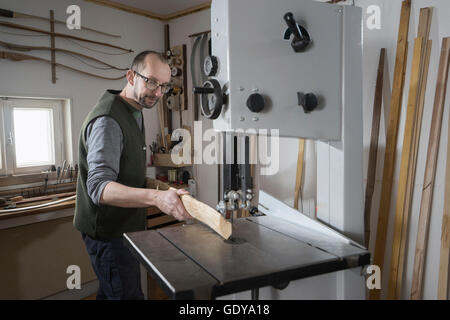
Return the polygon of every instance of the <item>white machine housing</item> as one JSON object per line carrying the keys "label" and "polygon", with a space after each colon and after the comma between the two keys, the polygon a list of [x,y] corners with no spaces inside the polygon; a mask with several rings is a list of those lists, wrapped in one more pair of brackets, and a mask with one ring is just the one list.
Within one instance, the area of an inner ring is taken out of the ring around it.
{"label": "white machine housing", "polygon": [[[351,6],[330,4],[308,0],[213,0],[211,8],[211,25],[212,55],[218,58],[218,72],[213,78],[219,81],[229,98],[220,115],[214,122],[214,128],[218,131],[233,131],[239,129],[279,129],[280,136],[305,138],[317,140],[317,217],[358,243],[363,243],[363,145],[362,94],[362,31],[361,8]],[[359,268],[340,272],[337,277],[338,299],[363,299],[365,295],[365,283]],[[294,52],[289,41],[282,39],[287,26],[282,16],[288,12],[292,12],[297,22],[307,30],[313,40],[304,52]],[[319,102],[317,109],[306,114],[302,107],[298,105],[297,92],[317,94]],[[251,112],[245,103],[251,93],[258,93],[264,96],[266,105],[263,111],[258,113]]]}

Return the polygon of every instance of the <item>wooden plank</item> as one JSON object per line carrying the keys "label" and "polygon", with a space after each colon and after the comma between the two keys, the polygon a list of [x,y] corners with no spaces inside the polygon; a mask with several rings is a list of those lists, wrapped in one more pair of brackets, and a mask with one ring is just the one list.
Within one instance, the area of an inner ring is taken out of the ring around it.
{"label": "wooden plank", "polygon": [[[405,264],[406,252],[406,247],[408,235],[409,218],[412,205],[414,191],[417,157],[419,148],[420,132],[415,131],[414,138],[413,153],[414,155],[412,164],[409,171],[409,175],[406,194],[408,198],[405,202],[405,215],[403,221],[398,262],[398,268],[396,284],[396,299],[401,298],[401,294],[403,279],[403,272]],[[424,97],[426,89],[426,83],[424,83],[421,91],[421,95],[419,103],[420,113],[420,117],[417,121],[417,123],[421,124],[424,104]],[[428,40],[426,58],[426,68],[424,73],[424,77],[427,77],[432,45],[431,44],[432,40]],[[420,125],[415,127],[419,130]]]}
{"label": "wooden plank", "polygon": [[299,197],[301,190],[302,178],[303,172],[304,152],[305,140],[301,138],[299,139],[298,148],[298,156],[297,163],[296,180],[294,198],[294,208],[298,210],[298,205]]}
{"label": "wooden plank", "polygon": [[[221,214],[214,209],[188,195],[182,195],[180,198],[188,213],[193,217],[207,225],[224,238],[227,239],[231,236],[232,231],[232,227],[231,223],[226,220]],[[147,178],[147,187],[155,189],[156,187],[160,190],[167,190],[171,187],[167,184],[163,182],[153,179]]]}
{"label": "wooden plank", "polygon": [[371,210],[376,174],[377,155],[378,147],[379,133],[381,114],[382,106],[384,73],[385,65],[386,49],[382,48],[380,52],[378,68],[375,91],[374,100],[372,120],[371,140],[370,145],[368,165],[367,180],[365,194],[364,223],[365,229],[365,246],[369,248],[370,232]]}
{"label": "wooden plank", "polygon": [[221,214],[214,209],[188,195],[182,195],[181,198],[183,204],[190,215],[207,225],[220,235],[225,239],[231,238],[232,231],[232,227],[231,223],[226,220]]}
{"label": "wooden plank", "polygon": [[156,19],[162,21],[166,21],[178,18],[187,15],[200,11],[204,10],[209,9],[211,5],[211,1],[206,2],[192,7],[167,14],[160,14],[147,10],[143,9],[120,3],[116,1],[106,0],[85,0],[85,1],[104,6],[127,12],[153,19]]}
{"label": "wooden plank", "polygon": [[390,278],[388,292],[388,299],[397,299],[401,296],[401,292],[403,279],[403,272],[405,260],[405,249],[408,232],[409,218],[413,197],[417,157],[418,153],[423,110],[431,50],[431,40],[426,40],[428,39],[431,26],[432,8],[422,8],[420,12],[418,36],[422,38],[422,47],[419,73],[415,116],[412,123],[412,142],[411,150],[409,154],[409,161],[407,174],[402,183],[406,183],[406,189],[403,189],[405,194],[398,194],[397,199],[404,199],[402,206],[397,202],[391,258]]}
{"label": "wooden plank", "polygon": [[177,11],[173,13],[162,16],[165,21],[174,19],[200,11],[209,9],[211,6],[211,1],[209,1],[202,4],[197,5],[183,10]]}
{"label": "wooden plank", "polygon": [[162,213],[160,209],[159,208],[155,206],[150,206],[152,207],[147,208],[147,216],[151,216],[153,215]]}
{"label": "wooden plank", "polygon": [[164,19],[164,15],[158,14],[151,11],[142,9],[119,3],[115,1],[105,0],[85,0],[86,2],[90,2],[95,4],[104,6],[131,13],[149,18],[163,21]]}
{"label": "wooden plank", "polygon": [[[389,116],[389,122],[386,139],[386,144],[381,195],[374,255],[374,264],[383,269],[387,230],[392,190],[393,177],[395,166],[397,138],[403,91],[404,76],[407,54],[407,44],[411,6],[411,0],[403,0],[402,5],[398,36],[396,58],[393,86]],[[380,289],[372,289],[368,298],[373,299],[380,299]]]}
{"label": "wooden plank", "polygon": [[449,275],[450,253],[450,115],[449,113],[448,130],[447,152],[446,169],[445,190],[444,197],[444,209],[442,221],[441,242],[440,252],[439,273],[438,288],[437,299],[442,300],[448,300],[448,279]]}
{"label": "wooden plank", "polygon": [[398,261],[401,238],[401,233],[403,225],[403,220],[405,213],[405,208],[406,190],[408,181],[409,171],[412,162],[411,157],[413,143],[413,135],[416,117],[418,102],[420,73],[422,57],[422,50],[423,38],[416,38],[414,45],[414,54],[412,64],[412,69],[410,79],[410,89],[409,93],[402,151],[401,163],[399,180],[394,224],[394,233],[391,256],[391,265],[388,298],[393,299],[396,292],[396,286]]}
{"label": "wooden plank", "polygon": [[177,221],[176,219],[169,215],[164,214],[164,215],[159,217],[147,219],[147,228],[151,228],[168,223]]}
{"label": "wooden plank", "polygon": [[444,38],[442,45],[434,105],[430,133],[425,173],[419,219],[413,273],[411,293],[411,299],[417,300],[422,298],[423,276],[423,272],[426,254],[426,249],[428,234],[435,177],[441,130],[442,119],[445,100],[449,66],[450,48],[450,38]]}

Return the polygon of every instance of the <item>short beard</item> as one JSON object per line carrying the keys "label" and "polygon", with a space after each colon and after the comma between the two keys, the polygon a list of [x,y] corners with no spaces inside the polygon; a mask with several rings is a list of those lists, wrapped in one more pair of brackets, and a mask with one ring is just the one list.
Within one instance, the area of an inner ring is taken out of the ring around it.
{"label": "short beard", "polygon": [[146,109],[150,109],[152,108],[158,103],[159,99],[158,97],[155,102],[151,105],[147,105],[145,102],[146,97],[148,97],[149,96],[145,96],[138,98],[136,87],[135,87],[133,91],[134,99],[139,105]]}
{"label": "short beard", "polygon": [[151,105],[147,105],[145,102],[146,96],[145,96],[143,97],[142,97],[137,100],[138,104],[145,108],[146,109],[150,109],[152,108],[158,103],[159,99],[158,97],[155,102]]}

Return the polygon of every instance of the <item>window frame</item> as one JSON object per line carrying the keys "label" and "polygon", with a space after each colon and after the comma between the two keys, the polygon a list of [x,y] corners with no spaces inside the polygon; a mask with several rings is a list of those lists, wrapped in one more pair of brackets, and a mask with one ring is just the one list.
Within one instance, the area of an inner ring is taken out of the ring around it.
{"label": "window frame", "polygon": [[[0,173],[4,175],[18,175],[40,173],[47,170],[51,165],[55,165],[62,162],[65,152],[63,122],[63,100],[13,98],[9,98],[0,102],[3,116],[1,123],[3,127],[2,142],[2,148],[4,151],[4,171]],[[54,163],[38,166],[19,168],[17,166],[15,151],[15,147],[13,115],[13,111],[14,107],[18,108],[41,109],[51,109],[53,116],[52,122],[53,130],[52,132],[53,136],[54,146],[53,144],[55,158]],[[12,143],[8,141],[10,134],[12,138]]]}

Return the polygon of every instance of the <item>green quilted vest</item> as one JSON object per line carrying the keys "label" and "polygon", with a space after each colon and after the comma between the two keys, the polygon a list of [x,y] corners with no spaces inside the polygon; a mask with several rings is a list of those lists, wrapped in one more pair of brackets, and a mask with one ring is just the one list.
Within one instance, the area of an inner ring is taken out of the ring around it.
{"label": "green quilted vest", "polygon": [[118,95],[119,91],[108,90],[90,112],[82,125],[79,141],[79,168],[75,214],[73,223],[78,230],[87,234],[94,239],[105,240],[121,237],[123,233],[145,230],[146,222],[146,208],[123,208],[101,204],[98,206],[94,204],[88,194],[86,186],[88,170],[86,140],[86,130],[89,123],[100,116],[109,116],[116,120],[122,130],[123,136],[123,149],[120,158],[120,170],[116,182],[129,187],[145,188],[146,162],[146,148],[144,127],[140,130],[133,114],[136,110]]}

